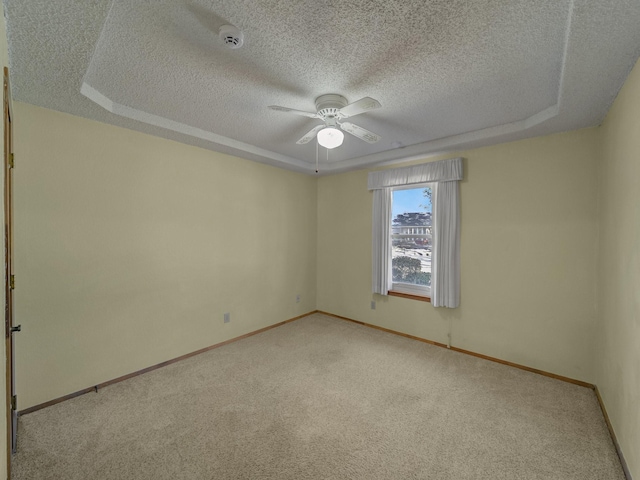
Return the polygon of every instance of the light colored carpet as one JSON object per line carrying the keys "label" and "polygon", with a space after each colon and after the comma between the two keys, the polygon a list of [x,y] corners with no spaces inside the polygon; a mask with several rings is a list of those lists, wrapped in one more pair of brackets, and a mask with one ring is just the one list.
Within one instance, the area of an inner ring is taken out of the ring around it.
{"label": "light colored carpet", "polygon": [[80,479],[172,479],[386,479],[504,479],[621,480],[625,479],[596,399],[591,390],[319,314],[313,315],[135,378],[21,417],[18,451],[14,463],[13,480]]}

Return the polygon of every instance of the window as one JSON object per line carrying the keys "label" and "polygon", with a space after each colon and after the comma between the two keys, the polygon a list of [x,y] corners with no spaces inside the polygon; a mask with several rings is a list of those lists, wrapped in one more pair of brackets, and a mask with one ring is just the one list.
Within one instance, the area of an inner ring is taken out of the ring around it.
{"label": "window", "polygon": [[[368,176],[368,189],[372,192],[372,293],[386,296],[391,292],[401,296],[406,295],[395,290],[412,291],[407,295],[418,295],[429,298],[434,307],[457,308],[460,301],[460,236],[459,181],[463,179],[463,158],[454,158],[404,167],[370,172]],[[395,214],[409,214],[396,222],[396,227],[407,226],[406,232],[401,228],[396,229],[394,238],[393,212],[392,205],[396,196],[396,206],[401,204],[402,195],[411,195],[403,190],[418,190],[423,198],[406,208],[400,208]],[[433,224],[428,226],[426,220],[417,225],[397,225],[405,221],[410,222],[413,213],[416,221],[433,210]],[[408,257],[415,260],[396,260],[396,282],[393,278],[393,262],[394,240],[398,257]],[[431,204],[429,192],[432,192],[433,208]],[[416,259],[421,263],[418,271]]]}
{"label": "window", "polygon": [[389,226],[391,251],[389,259],[392,277],[391,291],[412,295],[429,297],[431,292],[432,228],[432,218],[431,187],[428,183],[406,187],[396,187],[392,189],[392,213]]}

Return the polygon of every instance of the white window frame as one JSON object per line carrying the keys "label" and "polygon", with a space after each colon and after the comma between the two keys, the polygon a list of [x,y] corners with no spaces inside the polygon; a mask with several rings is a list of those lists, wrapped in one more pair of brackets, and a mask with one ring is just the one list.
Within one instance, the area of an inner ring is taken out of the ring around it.
{"label": "white window frame", "polygon": [[[432,287],[401,282],[393,282],[392,277],[392,258],[393,254],[392,245],[393,214],[390,215],[389,222],[389,252],[387,260],[388,262],[388,270],[391,278],[389,282],[390,288],[390,292],[395,292],[415,296],[430,298],[431,296],[431,288]],[[391,188],[391,199],[392,203],[391,207],[391,211],[393,211],[393,194],[395,191],[416,189],[433,188],[433,183],[428,183],[412,184],[408,185],[396,186]]]}

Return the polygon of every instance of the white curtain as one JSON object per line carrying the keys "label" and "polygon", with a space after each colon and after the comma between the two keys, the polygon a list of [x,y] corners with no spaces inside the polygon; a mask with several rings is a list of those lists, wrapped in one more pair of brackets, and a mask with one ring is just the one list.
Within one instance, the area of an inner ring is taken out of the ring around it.
{"label": "white curtain", "polygon": [[445,307],[454,308],[459,306],[460,298],[460,236],[459,191],[458,181],[463,179],[463,168],[462,157],[407,167],[371,172],[368,178],[368,189],[374,191],[373,206],[373,292],[386,295],[391,284],[389,259],[390,255],[390,244],[389,225],[391,217],[392,187],[432,182],[433,219],[432,286],[432,304],[436,307]]}
{"label": "white curtain", "polygon": [[432,271],[431,282],[432,286],[431,297],[431,302],[434,307],[445,307],[454,308],[459,306],[460,298],[460,229],[459,206],[459,187],[457,181],[434,182],[432,189],[433,213],[433,236]]}
{"label": "white curtain", "polygon": [[390,254],[390,239],[389,222],[391,216],[392,193],[390,188],[374,189],[373,196],[373,263],[372,267],[373,271],[373,292],[383,295],[387,295],[389,290],[391,279],[388,258]]}

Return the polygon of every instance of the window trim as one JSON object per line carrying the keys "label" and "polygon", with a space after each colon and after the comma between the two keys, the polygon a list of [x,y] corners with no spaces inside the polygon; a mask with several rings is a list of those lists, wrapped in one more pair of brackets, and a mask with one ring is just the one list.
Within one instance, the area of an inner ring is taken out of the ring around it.
{"label": "window trim", "polygon": [[[389,286],[389,294],[393,296],[397,296],[405,298],[410,298],[431,302],[431,286],[418,285],[400,282],[394,282],[390,277]],[[423,182],[421,183],[395,186],[390,188],[391,192],[391,213],[393,210],[393,192],[401,190],[409,190],[416,189],[433,188],[433,182]],[[391,278],[393,252],[392,242],[393,220],[393,214],[390,215],[389,222],[389,252],[387,260],[389,269],[389,275]],[[433,208],[432,213],[433,216]]]}
{"label": "window trim", "polygon": [[393,296],[403,298],[421,301],[430,303],[431,301],[431,297],[427,296],[408,294],[392,290],[389,290],[388,293],[389,296]]}

